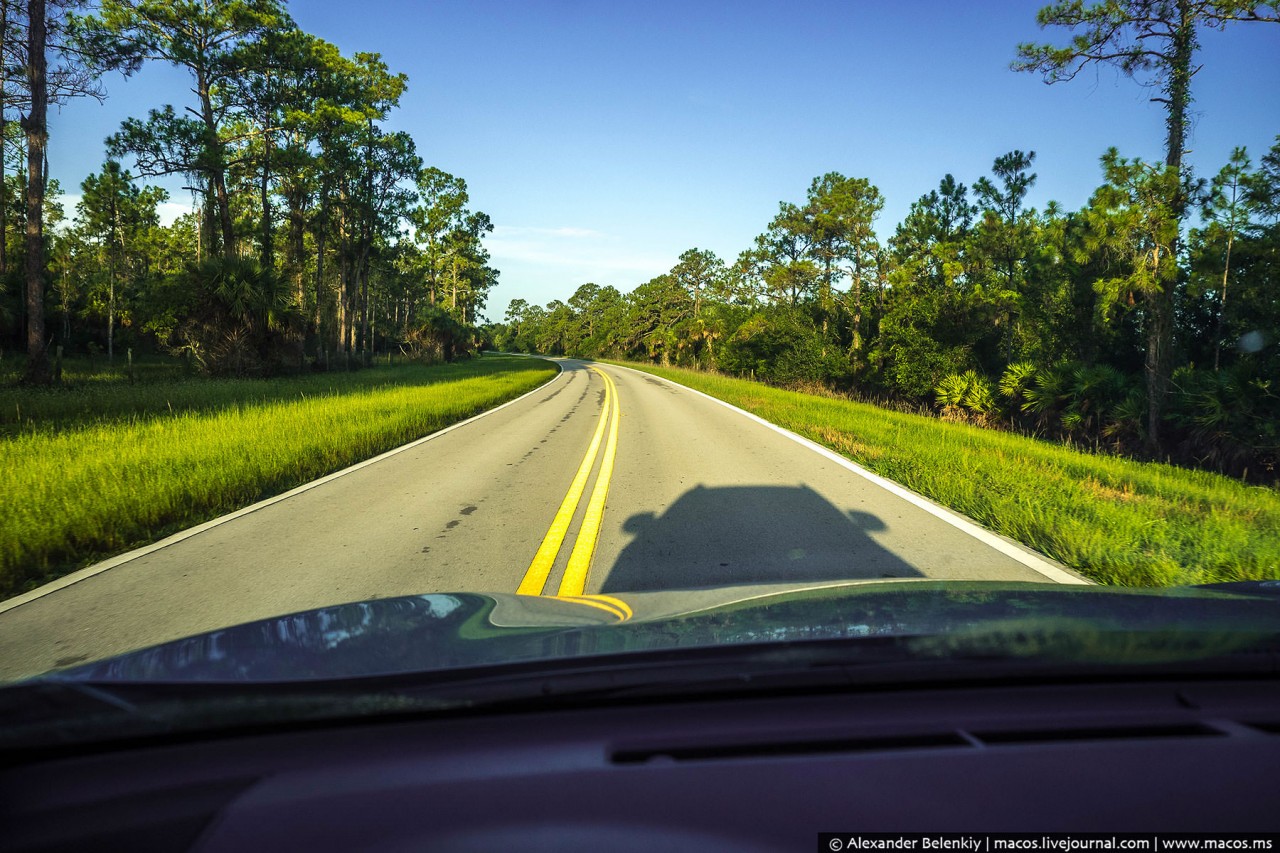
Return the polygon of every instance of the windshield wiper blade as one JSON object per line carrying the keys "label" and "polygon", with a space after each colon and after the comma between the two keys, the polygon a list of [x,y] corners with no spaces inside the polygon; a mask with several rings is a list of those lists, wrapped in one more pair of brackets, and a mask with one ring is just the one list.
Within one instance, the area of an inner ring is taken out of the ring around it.
{"label": "windshield wiper blade", "polygon": [[719,700],[750,696],[975,685],[1170,678],[1276,677],[1280,667],[1275,637],[1230,652],[1192,659],[1118,663],[995,654],[981,647],[946,655],[920,654],[917,645],[937,639],[921,636],[729,645],[546,660],[532,660],[463,669],[282,682],[137,682],[81,681],[53,676],[0,690],[0,750],[6,753],[77,743],[105,743],[126,738],[229,735],[246,730],[439,715],[516,712],[637,702]]}
{"label": "windshield wiper blade", "polygon": [[[840,655],[840,667],[823,667],[812,660],[813,649],[723,646],[592,657],[536,660],[461,669],[383,674],[356,678],[261,682],[148,682],[75,679],[51,675],[0,690],[0,750],[38,743],[55,744],[189,731],[230,731],[240,727],[335,719],[505,710],[618,700],[629,697],[727,693],[759,688],[762,678],[797,689],[835,687],[848,682],[842,670],[848,654]],[[890,659],[869,651],[863,656],[868,665]]]}

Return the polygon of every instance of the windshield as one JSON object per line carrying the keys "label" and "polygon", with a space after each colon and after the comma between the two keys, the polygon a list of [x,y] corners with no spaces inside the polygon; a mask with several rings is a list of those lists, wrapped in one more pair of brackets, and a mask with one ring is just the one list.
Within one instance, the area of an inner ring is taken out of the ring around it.
{"label": "windshield", "polygon": [[283,681],[431,672],[605,655],[838,641],[871,653],[884,638],[913,638],[903,654],[950,662],[997,657],[1120,664],[1209,658],[1257,648],[1280,628],[1274,587],[1280,576],[1280,126],[1270,99],[1280,83],[1280,27],[1270,6],[1131,15],[1128,5],[931,4],[907,21],[898,4],[446,2],[205,1],[0,2],[0,283],[0,681]]}

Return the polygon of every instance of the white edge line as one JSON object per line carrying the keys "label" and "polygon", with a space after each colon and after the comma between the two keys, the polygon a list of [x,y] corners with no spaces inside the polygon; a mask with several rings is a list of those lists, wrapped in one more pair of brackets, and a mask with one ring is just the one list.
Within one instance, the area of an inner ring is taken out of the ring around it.
{"label": "white edge line", "polygon": [[247,515],[418,446],[503,409],[545,389],[565,374],[563,366],[551,359],[544,359],[558,365],[556,376],[516,398],[381,454],[302,485],[291,490],[179,532],[152,544],[117,556],[77,571],[30,591],[0,603],[0,614],[13,609],[128,562],[150,554],[225,523]]}
{"label": "white edge line", "polygon": [[[698,395],[738,413],[815,452],[916,506],[1029,568],[1058,583],[1091,585],[1092,582],[1047,561],[982,527],[972,520],[894,482],[874,473],[843,456],[811,440],[720,399],[662,376],[658,378]],[[603,362],[605,364],[649,376],[656,376],[634,368]]]}

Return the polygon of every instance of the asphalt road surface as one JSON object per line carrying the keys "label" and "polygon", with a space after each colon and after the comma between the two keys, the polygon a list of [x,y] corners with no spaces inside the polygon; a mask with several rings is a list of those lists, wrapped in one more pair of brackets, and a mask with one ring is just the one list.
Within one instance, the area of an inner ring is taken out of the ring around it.
{"label": "asphalt road surface", "polygon": [[18,678],[245,621],[349,601],[439,591],[468,591],[574,595],[754,584],[909,578],[1082,582],[1066,570],[804,442],[681,386],[629,369],[562,359],[563,373],[529,395],[461,425],[300,489],[0,604],[0,679]]}

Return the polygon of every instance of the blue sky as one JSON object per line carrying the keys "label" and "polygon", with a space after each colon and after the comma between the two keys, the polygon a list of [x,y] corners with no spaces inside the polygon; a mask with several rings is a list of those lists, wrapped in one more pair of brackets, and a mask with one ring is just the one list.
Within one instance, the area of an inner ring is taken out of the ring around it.
{"label": "blue sky", "polygon": [[[386,0],[295,0],[289,7],[299,25],[350,52],[377,51],[411,82],[391,126],[412,133],[426,162],[466,179],[474,208],[489,213],[497,228],[487,242],[502,279],[484,313],[498,320],[513,297],[544,304],[591,280],[626,290],[670,268],[683,250],[699,246],[730,260],[762,232],[782,201],[801,201],[812,178],[829,171],[871,179],[887,198],[878,229],[886,237],[914,201],[950,172],[969,186],[1009,149],[1035,150],[1038,179],[1029,201],[1040,208],[1050,199],[1078,209],[1100,181],[1099,155],[1113,144],[1126,156],[1162,157],[1163,113],[1150,92],[1107,68],[1083,72],[1074,82],[1047,87],[1037,76],[1008,71],[1018,41],[1065,39],[1065,33],[1038,30],[1034,15],[1043,2],[824,2],[543,0],[539,2]],[[1202,175],[1215,173],[1235,145],[1247,145],[1256,162],[1280,131],[1280,26],[1252,24],[1203,33],[1190,158]],[[125,118],[166,102],[187,103],[187,81],[176,71],[153,67],[132,79],[107,78],[108,102],[75,101],[51,118],[50,171],[70,193],[102,162],[102,141]],[[177,190],[171,208],[190,200]]]}

